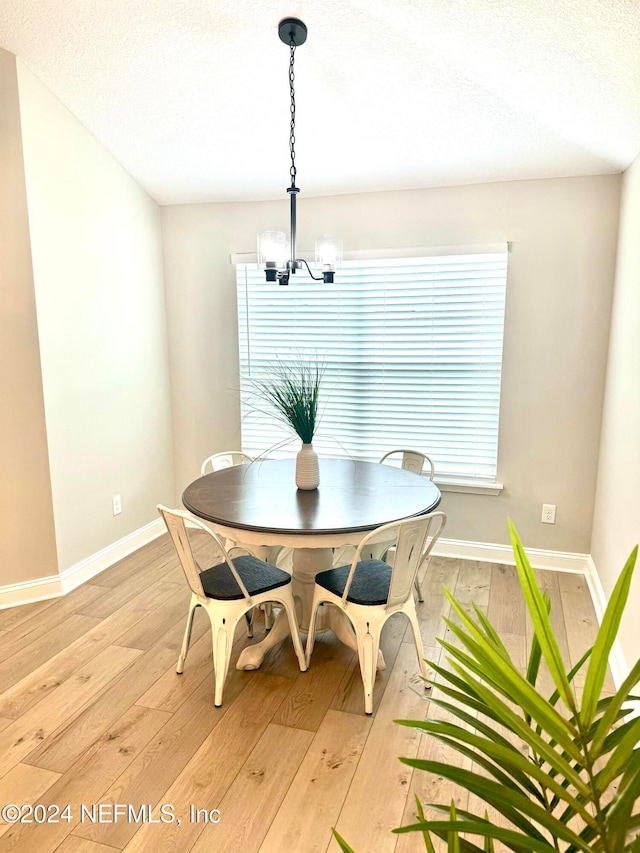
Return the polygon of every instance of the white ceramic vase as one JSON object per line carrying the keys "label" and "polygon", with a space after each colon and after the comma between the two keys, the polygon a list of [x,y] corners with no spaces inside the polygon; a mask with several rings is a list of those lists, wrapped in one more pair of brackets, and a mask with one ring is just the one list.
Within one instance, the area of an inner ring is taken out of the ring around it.
{"label": "white ceramic vase", "polygon": [[311,443],[305,444],[304,442],[301,449],[298,453],[296,459],[296,485],[299,489],[306,490],[313,490],[319,487],[319,465],[318,456]]}

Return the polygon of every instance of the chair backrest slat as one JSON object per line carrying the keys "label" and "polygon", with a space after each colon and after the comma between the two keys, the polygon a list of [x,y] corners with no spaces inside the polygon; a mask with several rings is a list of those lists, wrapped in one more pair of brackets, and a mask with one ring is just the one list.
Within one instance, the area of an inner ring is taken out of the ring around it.
{"label": "chair backrest slat", "polygon": [[422,555],[429,524],[421,519],[414,519],[399,528],[396,541],[396,550],[388,600],[389,607],[404,602],[412,592],[416,574]]}
{"label": "chair backrest slat", "polygon": [[196,527],[204,531],[214,542],[221,555],[221,562],[226,562],[244,597],[249,602],[250,596],[237,570],[229,556],[220,537],[206,526],[185,512],[170,509],[158,504],[158,510],[165,522],[189,586],[193,593],[202,598],[206,598],[202,585],[199,568],[195,559],[187,531],[187,524],[191,527]]}
{"label": "chair backrest slat", "polygon": [[206,458],[201,465],[201,476],[213,472],[238,465],[244,464],[248,464],[254,461],[252,457],[240,451],[226,451],[214,454]]}
{"label": "chair backrest slat", "polygon": [[188,584],[193,593],[204,599],[205,596],[200,577],[200,573],[196,563],[183,519],[177,515],[164,510],[160,510],[166,525]]}
{"label": "chair backrest slat", "polygon": [[428,466],[428,475],[430,480],[433,480],[435,471],[434,464],[431,458],[422,452],[406,449],[398,449],[387,452],[378,462],[383,463],[389,458],[397,454],[401,454],[400,467],[405,470],[418,474],[422,474],[426,463]]}
{"label": "chair backrest slat", "polygon": [[395,544],[395,554],[386,608],[390,609],[405,602],[412,593],[414,582],[419,568],[429,555],[442,532],[446,523],[446,515],[442,512],[434,512],[429,514],[413,517],[379,527],[363,539],[357,549],[352,563],[342,599],[345,604],[355,572],[363,551],[366,553],[368,544],[384,541],[390,545]]}

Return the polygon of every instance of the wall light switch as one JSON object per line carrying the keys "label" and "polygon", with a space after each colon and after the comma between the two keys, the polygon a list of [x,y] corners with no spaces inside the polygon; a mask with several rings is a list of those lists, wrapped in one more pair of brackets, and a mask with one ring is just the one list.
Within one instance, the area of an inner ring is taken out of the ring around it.
{"label": "wall light switch", "polygon": [[121,513],[122,509],[121,504],[121,496],[117,495],[112,498],[112,507],[114,516]]}

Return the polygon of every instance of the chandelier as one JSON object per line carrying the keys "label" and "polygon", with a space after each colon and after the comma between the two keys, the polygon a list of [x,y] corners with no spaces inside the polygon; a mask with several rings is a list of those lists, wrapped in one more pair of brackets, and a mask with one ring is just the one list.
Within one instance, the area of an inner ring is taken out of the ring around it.
{"label": "chandelier", "polygon": [[258,234],[258,264],[264,267],[267,281],[287,285],[291,274],[304,267],[314,280],[333,283],[335,270],[341,259],[341,239],[330,235],[324,235],[316,239],[315,250],[315,266],[320,275],[314,275],[305,259],[297,258],[296,241],[296,197],[300,190],[296,185],[295,144],[295,125],[296,113],[294,75],[295,49],[307,40],[307,26],[297,18],[285,18],[278,25],[279,38],[290,47],[289,78],[290,100],[290,133],[289,137],[291,185],[286,189],[290,199],[290,251],[287,259],[287,237],[284,232],[274,231],[266,231]]}

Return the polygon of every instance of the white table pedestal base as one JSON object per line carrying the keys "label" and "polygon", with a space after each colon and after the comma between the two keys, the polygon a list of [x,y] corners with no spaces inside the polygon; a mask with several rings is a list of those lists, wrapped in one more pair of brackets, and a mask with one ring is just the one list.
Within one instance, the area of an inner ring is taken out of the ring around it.
{"label": "white table pedestal base", "polygon": [[[292,586],[300,630],[306,632],[309,626],[316,573],[331,569],[333,554],[332,548],[296,548],[293,553]],[[246,647],[239,656],[236,666],[237,670],[254,670],[259,668],[269,650],[277,646],[291,634],[285,612],[280,610],[270,631],[261,642]],[[317,631],[331,629],[338,639],[357,653],[356,636],[348,619],[337,607],[325,605],[318,614]],[[385,667],[385,661],[381,651],[379,651],[377,669],[382,671]]]}

